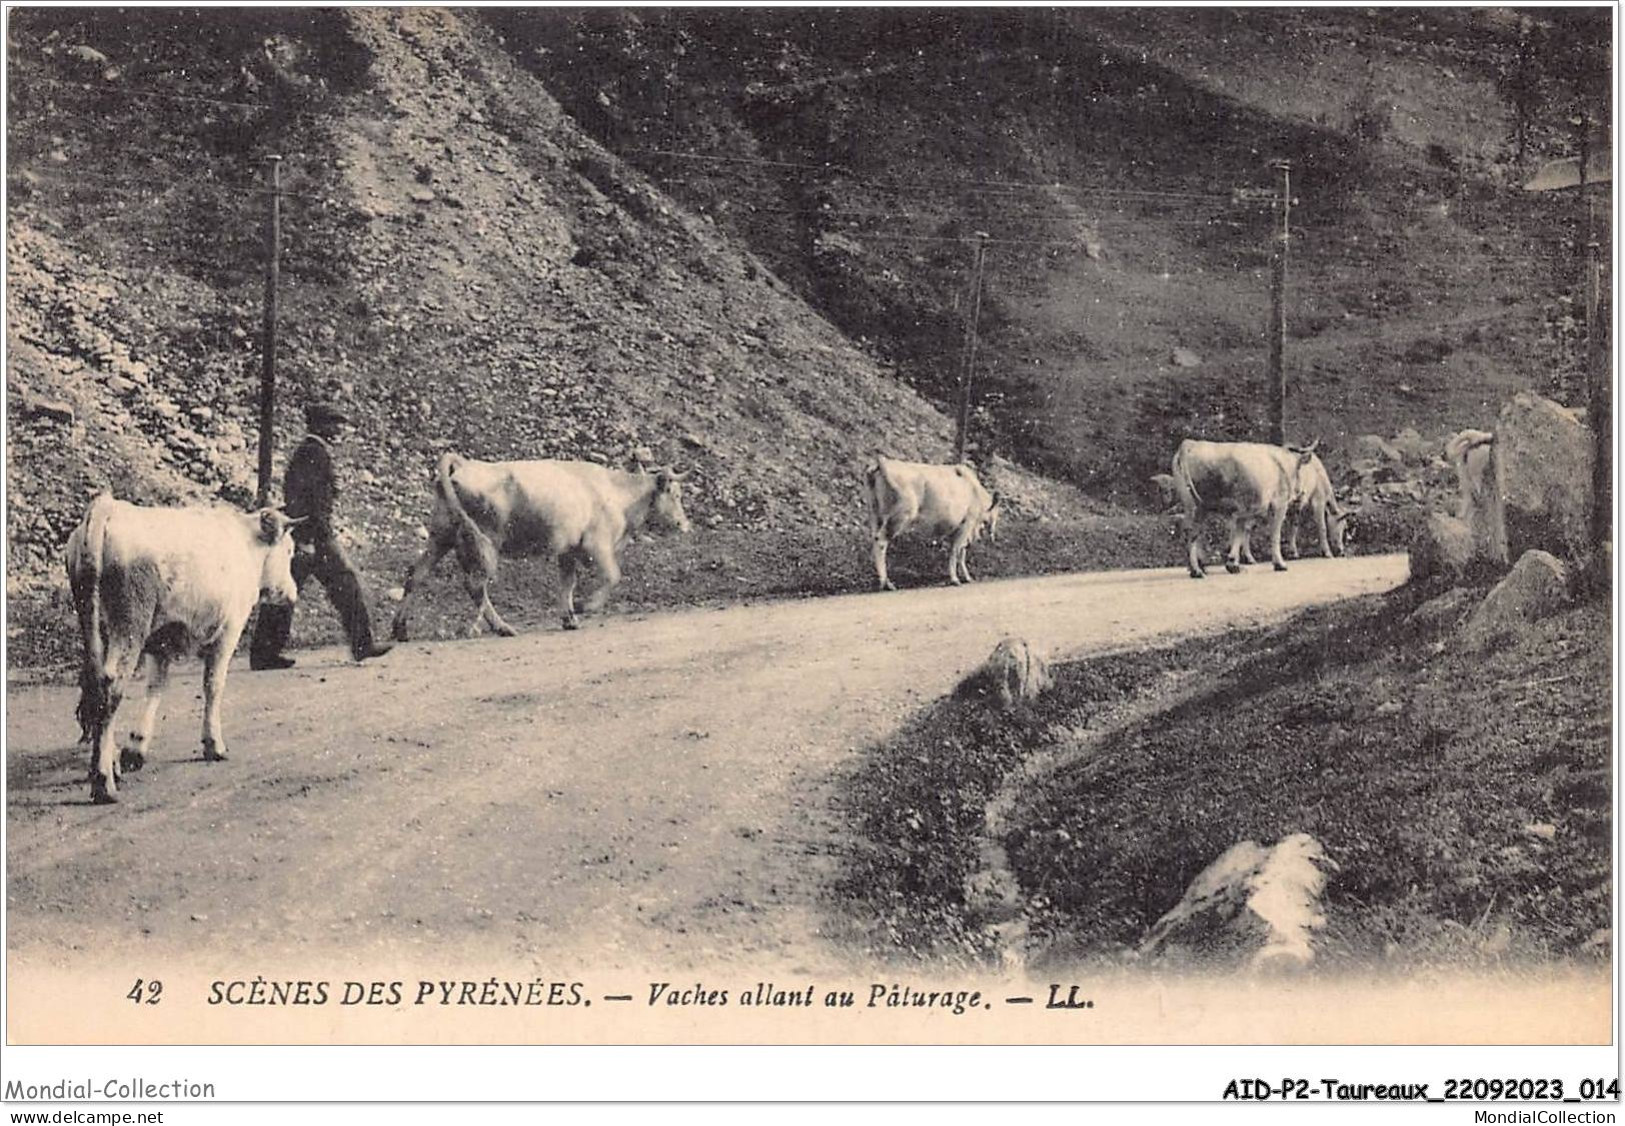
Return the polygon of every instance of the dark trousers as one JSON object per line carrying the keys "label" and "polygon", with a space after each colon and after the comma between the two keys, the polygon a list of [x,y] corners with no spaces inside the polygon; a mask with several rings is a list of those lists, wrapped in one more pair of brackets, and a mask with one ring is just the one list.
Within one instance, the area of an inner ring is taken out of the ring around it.
{"label": "dark trousers", "polygon": [[[353,657],[359,659],[373,650],[372,626],[360,579],[356,569],[335,540],[297,546],[291,564],[292,578],[302,594],[307,580],[313,576],[320,582],[337,611]],[[256,657],[278,657],[289,642],[294,607],[262,604],[259,609],[250,652]]]}

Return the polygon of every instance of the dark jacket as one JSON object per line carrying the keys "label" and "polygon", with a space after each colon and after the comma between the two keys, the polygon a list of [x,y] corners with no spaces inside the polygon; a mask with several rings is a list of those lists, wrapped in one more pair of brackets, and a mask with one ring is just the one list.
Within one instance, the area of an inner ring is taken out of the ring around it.
{"label": "dark jacket", "polygon": [[291,456],[284,478],[284,509],[289,517],[303,518],[303,522],[295,525],[292,532],[295,542],[309,544],[326,543],[334,538],[333,518],[338,489],[332,454],[326,442],[315,434],[308,434]]}

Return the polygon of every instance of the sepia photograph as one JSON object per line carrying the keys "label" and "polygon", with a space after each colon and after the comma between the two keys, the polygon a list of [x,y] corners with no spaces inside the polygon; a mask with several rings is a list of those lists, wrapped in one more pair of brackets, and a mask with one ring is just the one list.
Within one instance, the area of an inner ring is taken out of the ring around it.
{"label": "sepia photograph", "polygon": [[[1424,1073],[1388,1094],[1314,1074],[1314,1100],[1616,1102],[1613,598],[1614,6],[148,7],[5,7],[5,1040],[8,1047],[416,1045],[1592,1046],[1612,1065]],[[7,1102],[223,1099],[206,1076],[80,1081],[37,1066],[8,1074]],[[1168,1098],[1289,1098],[1280,1064],[1259,1093],[1240,1077],[1169,1080]],[[1075,1097],[1134,1097],[1105,1073]],[[235,1097],[277,1097],[268,1072]]]}

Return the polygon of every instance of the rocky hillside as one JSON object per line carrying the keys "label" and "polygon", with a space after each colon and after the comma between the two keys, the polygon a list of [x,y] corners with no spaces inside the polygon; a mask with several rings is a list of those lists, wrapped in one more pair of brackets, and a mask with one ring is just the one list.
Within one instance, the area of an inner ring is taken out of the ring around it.
{"label": "rocky hillside", "polygon": [[496,34],[477,20],[443,10],[353,10],[259,17],[258,27],[172,11],[133,25],[90,13],[26,13],[14,20],[10,262],[10,561],[13,593],[51,577],[50,558],[95,490],[145,499],[252,496],[259,355],[263,156],[283,155],[285,257],[281,285],[279,453],[297,438],[299,401],[334,393],[357,408],[359,477],[344,501],[359,548],[409,542],[426,509],[427,467],[443,448],[478,456],[565,456],[619,463],[634,457],[695,469],[690,508],[704,526],[767,529],[790,523],[855,522],[855,465],[874,447],[935,459],[949,453],[950,423],[815,313],[760,261],[583,134],[535,76],[511,64]]}

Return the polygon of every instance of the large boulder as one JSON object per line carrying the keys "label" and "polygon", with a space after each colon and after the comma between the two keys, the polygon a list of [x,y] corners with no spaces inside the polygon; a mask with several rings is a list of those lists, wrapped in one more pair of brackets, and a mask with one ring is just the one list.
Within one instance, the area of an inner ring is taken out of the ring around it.
{"label": "large boulder", "polygon": [[1300,968],[1314,959],[1313,935],[1325,922],[1319,906],[1328,872],[1337,868],[1316,839],[1305,833],[1296,833],[1268,848],[1248,839],[1232,846],[1197,876],[1177,905],[1158,920],[1138,949],[1140,956],[1173,962],[1240,969]]}
{"label": "large boulder", "polygon": [[1046,662],[1033,651],[1026,641],[1016,638],[1006,638],[997,645],[987,660],[960,683],[954,694],[960,698],[984,702],[1006,711],[1011,710],[1020,701],[1034,699],[1052,684],[1052,678]]}
{"label": "large boulder", "polygon": [[1388,461],[1401,463],[1404,459],[1404,454],[1388,440],[1376,434],[1365,434],[1354,439],[1353,446],[1355,457],[1364,461],[1377,462]]}
{"label": "large boulder", "polygon": [[1483,651],[1500,642],[1518,636],[1531,624],[1548,616],[1564,606],[1569,600],[1568,576],[1563,563],[1549,552],[1533,550],[1524,553],[1504,579],[1494,587],[1468,619],[1460,635],[1462,647],[1469,652]]}
{"label": "large boulder", "polygon": [[1433,512],[1417,531],[1409,547],[1409,571],[1413,582],[1455,585],[1467,577],[1479,555],[1472,529],[1462,519]]}
{"label": "large boulder", "polygon": [[1389,444],[1405,462],[1417,465],[1424,465],[1437,453],[1437,445],[1427,440],[1413,427],[1407,427],[1396,434]]}
{"label": "large boulder", "polygon": [[1594,437],[1571,410],[1527,391],[1515,396],[1500,412],[1495,435],[1496,492],[1503,507],[1508,559],[1533,549],[1551,552],[1567,559],[1579,559],[1589,549]]}

